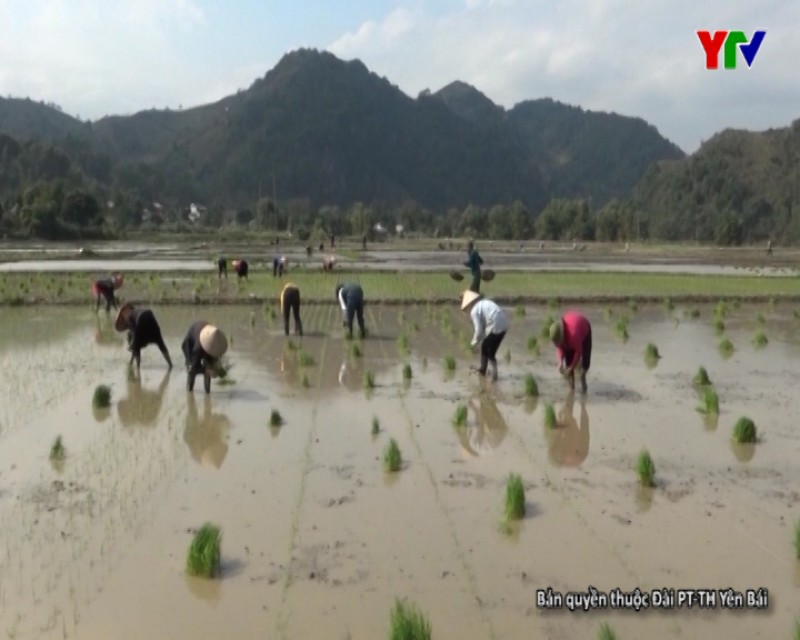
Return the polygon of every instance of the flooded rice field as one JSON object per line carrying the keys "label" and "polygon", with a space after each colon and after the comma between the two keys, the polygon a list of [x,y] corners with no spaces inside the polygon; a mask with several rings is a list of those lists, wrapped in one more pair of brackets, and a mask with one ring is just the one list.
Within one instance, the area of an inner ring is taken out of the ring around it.
{"label": "flooded rice field", "polygon": [[[734,343],[734,352],[720,352],[710,307],[698,307],[699,318],[661,307],[588,308],[595,341],[588,395],[571,394],[557,373],[554,352],[540,335],[538,354],[529,343],[553,308],[508,309],[512,328],[500,350],[500,378],[494,385],[468,372],[478,357],[464,350],[472,328],[456,308],[367,306],[368,338],[354,343],[343,339],[339,312],[333,305],[304,308],[305,337],[287,342],[279,321],[247,307],[155,309],[176,366],[170,374],[155,346],[143,351],[141,380],[129,379],[125,343],[106,316],[83,309],[8,309],[0,317],[0,625],[8,638],[385,638],[394,598],[409,598],[431,619],[434,638],[595,638],[601,623],[609,623],[621,638],[789,638],[800,609],[800,565],[792,545],[794,523],[800,518],[799,323],[789,306],[742,306],[724,316],[724,334]],[[768,609],[737,611],[716,608],[575,611],[538,608],[536,590],[585,591],[590,585],[603,592],[666,589],[768,589]],[[233,384],[187,394],[180,350],[182,334],[199,313],[229,333]],[[209,521],[222,527],[222,576],[212,581],[185,577],[184,566],[192,531]],[[502,525],[506,478],[520,473],[526,491],[526,515],[520,523]],[[718,419],[702,416],[693,377],[700,365],[707,369],[721,402]],[[761,439],[756,445],[734,445],[732,426],[741,415],[754,419]],[[633,467],[643,446],[653,455],[656,487],[641,489]],[[380,458],[391,437],[397,441],[404,461],[399,473],[385,474]],[[92,409],[92,393],[99,383],[112,387],[111,408]],[[50,446],[60,434],[67,452],[63,462],[50,462]],[[620,313],[631,317],[625,343],[611,328]],[[539,384],[539,398],[524,397],[524,377],[531,372]],[[456,428],[451,420],[459,403],[468,406],[468,424]],[[542,420],[548,403],[555,407],[559,425],[549,430]],[[643,354],[649,341],[656,344],[663,358],[647,364]],[[770,341],[761,349],[751,341],[760,327]],[[271,410],[281,411],[283,426],[269,427]],[[374,373],[375,389],[364,389],[365,372]],[[456,371],[445,371],[445,356],[456,358]],[[414,376],[404,383],[403,365],[410,364]]]}

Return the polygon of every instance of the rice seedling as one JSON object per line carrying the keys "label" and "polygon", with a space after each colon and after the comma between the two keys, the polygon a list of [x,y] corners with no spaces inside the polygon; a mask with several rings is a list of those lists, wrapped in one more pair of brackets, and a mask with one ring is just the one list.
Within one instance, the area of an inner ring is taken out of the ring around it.
{"label": "rice seedling", "polygon": [[800,640],[800,618],[799,618],[795,621],[794,640]]}
{"label": "rice seedling", "polygon": [[623,341],[627,341],[629,337],[628,328],[628,320],[626,316],[620,316],[617,320],[614,325],[614,330],[618,337],[620,337]]}
{"label": "rice seedling", "polygon": [[467,406],[463,404],[459,404],[456,408],[453,418],[453,424],[457,426],[462,426],[466,425],[468,416],[468,411]]}
{"label": "rice seedling", "polygon": [[283,425],[283,418],[281,414],[278,410],[274,409],[271,412],[270,416],[269,425],[274,427],[278,427]]}
{"label": "rice seedling", "polygon": [[96,408],[107,408],[110,406],[111,390],[107,385],[98,385],[94,391],[92,404]]}
{"label": "rice seedling", "polygon": [[412,379],[413,375],[412,369],[410,365],[411,364],[406,363],[403,367],[402,375],[404,380],[408,380]]}
{"label": "rice seedling", "polygon": [[545,426],[549,429],[553,429],[557,427],[557,422],[556,413],[554,408],[552,404],[546,403],[544,410],[544,422]]}
{"label": "rice seedling", "polygon": [[380,431],[380,424],[379,419],[375,416],[372,420],[371,431],[372,435],[377,435]]}
{"label": "rice seedling", "polygon": [[794,311],[793,309],[793,317],[796,319],[800,319],[800,310],[795,309]]}
{"label": "rice seedling", "polygon": [[310,366],[314,365],[314,360],[313,356],[304,350],[300,350],[298,354],[298,364],[302,367]]}
{"label": "rice seedling", "polygon": [[449,355],[444,358],[444,366],[446,371],[455,371],[456,367],[456,361],[454,357]]}
{"label": "rice seedling", "polygon": [[670,297],[666,297],[663,303],[665,310],[670,311],[674,310],[674,303]]}
{"label": "rice seedling", "polygon": [[298,348],[297,344],[295,343],[293,339],[290,338],[286,340],[285,346],[285,350],[290,352],[292,351],[296,351]]}
{"label": "rice seedling", "polygon": [[716,318],[713,323],[713,325],[716,335],[722,335],[725,329],[725,325],[724,321],[720,318]]}
{"label": "rice seedling", "polygon": [[359,343],[353,343],[350,347],[350,354],[351,358],[358,358],[362,357],[362,353]]}
{"label": "rice seedling", "polygon": [[741,417],[736,423],[734,427],[733,434],[734,441],[741,444],[744,443],[755,443],[757,440],[757,431],[756,426],[752,419],[745,417]]}
{"label": "rice seedling", "polygon": [[794,536],[794,546],[796,554],[797,559],[800,560],[800,519],[795,523]]}
{"label": "rice seedling", "polygon": [[719,343],[718,348],[722,355],[728,357],[734,352],[735,348],[732,342],[727,338],[723,338]]}
{"label": "rice seedling", "polygon": [[753,343],[757,348],[764,347],[768,344],[769,340],[763,330],[759,329],[755,334],[753,339]]}
{"label": "rice seedling", "polygon": [[508,476],[505,498],[505,516],[507,520],[518,520],[523,518],[525,514],[525,495],[523,483],[520,475],[512,473]]}
{"label": "rice seedling", "polygon": [[189,575],[210,578],[216,577],[220,573],[221,555],[221,532],[218,526],[206,523],[195,533],[187,554],[186,570]]}
{"label": "rice seedling", "polygon": [[430,623],[415,605],[408,604],[406,601],[397,599],[391,612],[389,640],[430,640],[432,631]]}
{"label": "rice seedling", "polygon": [[556,298],[550,298],[548,301],[548,307],[551,309],[555,309],[557,308],[559,304],[559,300]]}
{"label": "rice seedling", "polygon": [[611,627],[607,623],[603,623],[600,628],[598,636],[598,640],[616,640],[617,636]]}
{"label": "rice seedling", "polygon": [[370,370],[366,370],[363,375],[363,385],[364,389],[370,390],[374,388],[375,386],[374,373]]}
{"label": "rice seedling", "polygon": [[701,413],[705,413],[707,415],[719,415],[719,402],[718,395],[711,385],[703,388],[702,404],[698,409]]}
{"label": "rice seedling", "polygon": [[310,382],[307,374],[303,372],[301,379],[301,386],[304,388],[309,388],[310,386]]}
{"label": "rice seedling", "polygon": [[694,308],[685,312],[685,315],[690,318],[695,319],[699,318],[701,315],[700,309]]}
{"label": "rice seedling", "polygon": [[645,350],[645,359],[650,360],[657,360],[661,358],[661,356],[656,345],[653,343],[647,343]]}
{"label": "rice seedling", "polygon": [[526,314],[526,310],[524,306],[525,305],[517,305],[515,309],[515,316],[518,317],[524,317]]}
{"label": "rice seedling", "polygon": [[530,352],[534,352],[538,354],[539,352],[539,347],[538,338],[535,336],[529,336],[527,343],[527,347]]}
{"label": "rice seedling", "polygon": [[614,314],[613,308],[607,307],[604,310],[604,317],[607,323],[608,322],[610,321]]}
{"label": "rice seedling", "polygon": [[511,353],[509,349],[507,349],[504,356],[504,359],[506,363],[510,363],[511,361]]}
{"label": "rice seedling", "polygon": [[52,445],[50,451],[50,460],[55,461],[63,461],[66,456],[66,450],[63,444],[62,437],[61,435],[58,435]]}
{"label": "rice seedling", "polygon": [[638,311],[639,308],[637,302],[633,300],[629,300],[628,306],[630,311],[634,313]]}
{"label": "rice seedling", "polygon": [[644,448],[638,455],[636,466],[636,469],[640,484],[643,487],[651,487],[655,486],[654,478],[655,474],[655,466],[649,452]]}
{"label": "rice seedling", "polygon": [[714,315],[720,318],[724,318],[729,312],[728,304],[724,301],[719,301],[714,309]]}
{"label": "rice seedling", "polygon": [[393,473],[400,470],[402,463],[402,456],[399,447],[394,439],[392,438],[384,451],[383,458],[383,467],[386,472]]}
{"label": "rice seedling", "polygon": [[404,334],[400,334],[397,339],[397,346],[398,350],[402,353],[407,353],[409,350],[409,341],[408,336]]}
{"label": "rice seedling", "polygon": [[255,326],[256,322],[256,314],[253,310],[250,313],[249,324],[250,322],[250,327],[252,330]]}
{"label": "rice seedling", "polygon": [[550,340],[550,328],[555,320],[552,315],[548,315],[544,320],[540,328],[540,337],[544,340]]}
{"label": "rice seedling", "polygon": [[525,395],[528,397],[534,397],[539,395],[538,385],[532,373],[528,373],[525,378],[524,383],[525,387]]}
{"label": "rice seedling", "polygon": [[712,384],[710,380],[709,376],[705,367],[701,366],[698,370],[693,380],[694,385],[699,386],[706,386]]}
{"label": "rice seedling", "polygon": [[760,312],[759,311],[756,315],[756,322],[759,324],[763,324],[765,323],[765,319],[764,315]]}

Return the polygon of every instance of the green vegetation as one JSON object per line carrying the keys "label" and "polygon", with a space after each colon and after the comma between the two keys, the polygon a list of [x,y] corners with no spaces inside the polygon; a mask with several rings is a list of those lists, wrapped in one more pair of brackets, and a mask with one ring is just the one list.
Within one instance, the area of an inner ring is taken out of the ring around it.
{"label": "green vegetation", "polygon": [[755,443],[757,440],[757,431],[756,426],[752,419],[745,417],[741,417],[736,423],[734,427],[733,434],[734,441],[741,444],[744,443]]}
{"label": "green vegetation", "polygon": [[666,297],[668,298],[665,298],[663,303],[665,310],[670,311],[674,310],[674,303],[670,297]]}
{"label": "green vegetation", "polygon": [[309,388],[310,386],[310,382],[308,376],[304,371],[301,377],[301,386],[304,388]]}
{"label": "green vegetation", "polygon": [[354,342],[350,346],[350,355],[353,359],[362,357],[362,352],[359,344]]}
{"label": "green vegetation", "polygon": [[616,640],[617,636],[611,627],[607,623],[603,623],[600,628],[598,636],[598,640]]}
{"label": "green vegetation", "polygon": [[760,329],[756,331],[753,339],[753,343],[757,348],[764,347],[768,344],[769,340],[763,330]]}
{"label": "green vegetation", "polygon": [[722,335],[725,329],[725,325],[724,321],[720,318],[716,318],[713,323],[713,325],[716,335]]}
{"label": "green vegetation", "polygon": [[698,370],[693,380],[694,385],[699,386],[706,386],[712,384],[705,367],[701,366]]}
{"label": "green vegetation", "polygon": [[454,357],[449,355],[444,358],[444,364],[445,370],[450,372],[455,371],[456,367],[456,361]]}
{"label": "green vegetation", "polygon": [[699,411],[708,415],[719,415],[719,402],[718,395],[712,386],[704,386],[702,398],[703,403],[701,407],[699,407]]}
{"label": "green vegetation", "polygon": [[511,353],[509,349],[507,349],[504,356],[504,359],[506,363],[510,363],[511,361]]}
{"label": "green vegetation", "polygon": [[373,372],[370,370],[366,370],[363,375],[363,385],[364,389],[370,390],[375,387],[375,381]]}
{"label": "green vegetation", "polygon": [[377,417],[373,417],[372,423],[371,430],[372,435],[377,435],[380,431],[380,423],[378,418]]}
{"label": "green vegetation", "polygon": [[700,310],[696,308],[692,308],[691,310],[687,310],[686,312],[686,316],[690,318],[695,319],[700,318],[701,314]]}
{"label": "green vegetation", "polygon": [[654,478],[655,474],[655,465],[649,453],[645,448],[639,454],[637,458],[636,469],[640,485],[643,487],[651,487],[655,486]]}
{"label": "green vegetation", "polygon": [[507,520],[518,520],[523,518],[525,514],[525,495],[523,483],[521,477],[517,474],[511,473],[507,481],[505,500],[505,516]]}
{"label": "green vegetation", "polygon": [[765,323],[765,319],[764,315],[760,312],[759,311],[756,315],[756,322],[759,324],[763,324]]}
{"label": "green vegetation", "polygon": [[733,343],[727,338],[723,338],[719,343],[718,348],[722,355],[728,357],[732,354],[735,349]]}
{"label": "green vegetation", "polygon": [[221,553],[221,532],[218,526],[206,523],[195,533],[187,554],[186,570],[189,575],[207,578],[212,578],[220,575]]}
{"label": "green vegetation", "polygon": [[274,409],[271,412],[269,422],[270,426],[276,427],[280,426],[284,423],[282,416],[278,410]]}
{"label": "green vegetation", "polygon": [[534,397],[539,395],[538,385],[532,373],[527,373],[524,380],[525,395],[528,397]]}
{"label": "green vegetation", "polygon": [[396,600],[393,608],[391,612],[389,640],[431,640],[432,629],[430,623],[415,605],[410,604],[403,600]]}
{"label": "green vegetation", "polygon": [[106,385],[98,385],[94,391],[92,404],[96,408],[106,408],[110,407],[111,391],[110,387]]}
{"label": "green vegetation", "polygon": [[800,519],[795,523],[794,532],[794,546],[797,559],[800,560]]}
{"label": "green vegetation", "polygon": [[552,315],[548,315],[543,321],[540,327],[540,337],[545,341],[550,341],[550,328],[553,323],[555,319]]}
{"label": "green vegetation", "polygon": [[410,348],[408,336],[405,334],[400,334],[397,339],[397,346],[398,350],[402,353],[407,353]]}
{"label": "green vegetation", "polygon": [[462,426],[466,425],[468,416],[468,411],[467,406],[463,404],[459,404],[456,408],[453,419],[453,424],[457,426]]}
{"label": "green vegetation", "polygon": [[546,403],[544,410],[544,422],[545,426],[549,429],[553,429],[557,427],[557,419],[555,410],[552,404]]}
{"label": "green vegetation", "polygon": [[303,367],[313,366],[315,362],[313,356],[304,350],[300,350],[298,353],[298,364]]}
{"label": "green vegetation", "polygon": [[538,356],[539,351],[539,347],[538,338],[535,336],[529,336],[527,343],[527,347],[529,351],[537,354]]}
{"label": "green vegetation", "polygon": [[50,460],[55,461],[63,461],[66,456],[66,450],[63,444],[62,437],[61,435],[58,435],[52,445],[50,451]]}
{"label": "green vegetation", "polygon": [[407,363],[403,366],[402,376],[403,375],[403,380],[408,380],[412,379],[413,375],[411,365]]}
{"label": "green vegetation", "polygon": [[401,453],[396,441],[392,438],[384,451],[383,458],[383,466],[385,471],[391,473],[399,471],[402,465],[402,458]]}
{"label": "green vegetation", "polygon": [[525,316],[526,314],[526,310],[524,305],[517,305],[515,308],[515,316],[520,318]]}
{"label": "green vegetation", "polygon": [[657,360],[661,358],[657,346],[653,343],[647,343],[645,350],[645,359],[650,360]]}
{"label": "green vegetation", "polygon": [[617,320],[614,325],[614,331],[623,341],[627,341],[629,339],[628,326],[628,320],[626,316],[620,316]]}

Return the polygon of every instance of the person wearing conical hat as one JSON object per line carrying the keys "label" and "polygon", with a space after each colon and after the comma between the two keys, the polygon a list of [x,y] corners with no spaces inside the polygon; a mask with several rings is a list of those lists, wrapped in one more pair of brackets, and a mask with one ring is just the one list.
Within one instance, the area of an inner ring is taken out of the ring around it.
{"label": "person wearing conical hat", "polygon": [[498,370],[496,356],[497,351],[504,338],[509,327],[507,316],[495,302],[484,298],[478,293],[471,290],[463,291],[462,297],[461,310],[470,314],[474,327],[474,335],[470,345],[474,347],[480,342],[481,359],[479,368],[473,369],[483,376],[487,375],[487,368],[491,366],[489,374],[494,382],[498,377]]}
{"label": "person wearing conical hat", "polygon": [[580,362],[581,365],[581,389],[583,393],[587,392],[586,374],[590,367],[591,361],[592,341],[591,324],[585,316],[576,311],[569,311],[551,325],[550,330],[550,339],[556,347],[559,373],[567,377],[571,389],[575,388],[575,369]]}
{"label": "person wearing conical hat", "polygon": [[151,344],[155,344],[160,350],[170,369],[173,367],[169,352],[164,342],[160,327],[152,311],[146,308],[138,308],[128,301],[119,309],[115,323],[115,329],[119,332],[127,331],[128,348],[131,353],[131,364],[136,363],[137,373],[140,369],[141,355],[141,350]]}
{"label": "person wearing conical hat", "polygon": [[116,297],[114,292],[123,286],[124,277],[120,272],[107,277],[97,279],[92,282],[92,293],[96,301],[96,312],[99,310],[101,298],[104,298],[106,302],[106,313],[110,313],[112,305],[115,309],[119,309],[119,302]]}
{"label": "person wearing conical hat", "polygon": [[191,325],[182,343],[182,349],[185,359],[188,374],[187,383],[187,390],[191,392],[194,388],[196,376],[202,374],[204,378],[204,385],[205,393],[210,393],[211,378],[219,375],[222,357],[228,349],[228,342],[224,333],[217,327],[205,321],[197,321]]}
{"label": "person wearing conical hat", "polygon": [[294,283],[287,283],[280,292],[280,302],[281,312],[284,322],[285,335],[289,336],[290,313],[294,315],[295,333],[301,336],[303,335],[302,323],[300,317],[300,290]]}

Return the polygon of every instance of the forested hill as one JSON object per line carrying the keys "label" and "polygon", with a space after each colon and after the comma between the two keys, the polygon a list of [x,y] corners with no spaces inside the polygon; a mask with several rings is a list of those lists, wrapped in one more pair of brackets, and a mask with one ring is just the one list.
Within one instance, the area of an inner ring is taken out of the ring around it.
{"label": "forested hill", "polygon": [[272,193],[273,172],[278,199],[308,198],[312,205],[348,206],[357,201],[394,205],[409,201],[440,210],[472,204],[486,206],[518,200],[536,212],[553,196],[591,198],[597,208],[612,196],[624,197],[652,162],[683,156],[681,151],[640,119],[587,111],[548,100],[528,101],[506,111],[465,83],[454,83],[435,93],[426,92],[413,99],[357,61],[345,62],[326,52],[300,50],[288,54],[252,86],[211,105],[181,110],[149,110],[129,116],[110,116],[89,124],[66,115],[56,108],[26,100],[0,99],[0,131],[22,141],[35,138],[64,150],[79,169],[105,187],[138,192],[150,199],[176,203],[193,201],[237,207],[251,206],[261,193]]}
{"label": "forested hill", "polygon": [[704,143],[696,153],[680,161],[663,163],[652,167],[632,192],[629,207],[647,219],[650,236],[669,240],[692,239],[728,244],[761,240],[771,237],[783,243],[796,243],[800,241],[800,120],[796,120],[790,127],[755,133],[736,130],[725,130]]}

